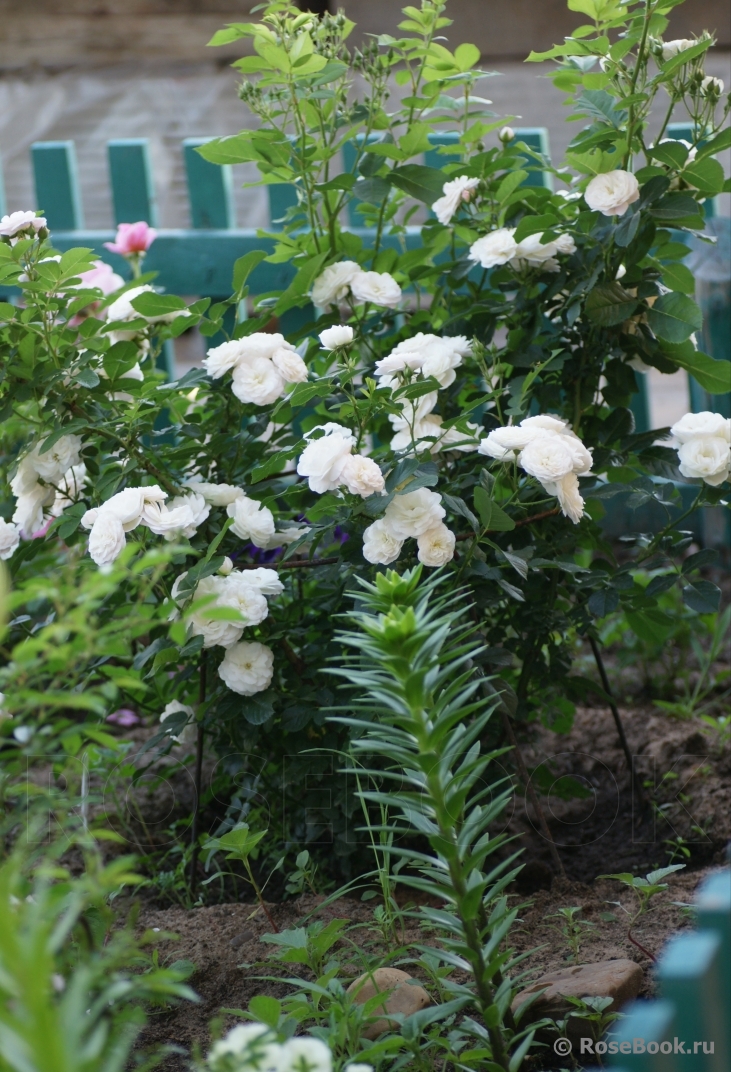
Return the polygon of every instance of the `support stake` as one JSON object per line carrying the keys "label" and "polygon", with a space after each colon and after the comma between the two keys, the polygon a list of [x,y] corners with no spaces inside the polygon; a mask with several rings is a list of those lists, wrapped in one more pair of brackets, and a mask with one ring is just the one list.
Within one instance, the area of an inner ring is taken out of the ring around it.
{"label": "support stake", "polygon": [[628,768],[629,775],[638,799],[640,814],[644,811],[645,803],[642,783],[639,775],[634,768],[633,760],[617,705],[614,698],[598,645],[593,637],[589,636],[589,641],[601,679],[603,688],[608,700]]}
{"label": "support stake", "polygon": [[[190,881],[191,895],[195,897],[197,885],[197,867],[199,847],[198,842],[201,799],[202,768],[204,739],[204,731],[202,718],[199,718],[197,725],[197,732],[194,783],[195,799],[191,835],[191,850]],[[206,657],[203,651],[199,668],[199,709],[204,705],[206,694]]]}

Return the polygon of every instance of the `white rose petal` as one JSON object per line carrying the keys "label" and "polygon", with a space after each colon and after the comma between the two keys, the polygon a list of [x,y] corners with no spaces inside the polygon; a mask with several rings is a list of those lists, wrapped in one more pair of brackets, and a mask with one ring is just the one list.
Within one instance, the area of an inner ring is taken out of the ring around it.
{"label": "white rose petal", "polygon": [[240,340],[231,340],[223,343],[216,347],[209,349],[203,361],[203,365],[208,375],[215,380],[232,370],[243,358],[243,351]]}
{"label": "white rose petal", "polygon": [[87,472],[86,467],[83,462],[70,468],[59,481],[56,495],[50,511],[53,517],[59,517],[65,509],[76,501],[87,482]]}
{"label": "white rose petal", "polygon": [[472,193],[479,184],[480,179],[461,176],[447,182],[443,186],[443,196],[432,204],[432,210],[441,224],[448,225],[462,203],[470,201]]}
{"label": "white rose petal", "polygon": [[332,1072],[332,1057],[329,1047],[317,1038],[299,1036],[291,1039],[282,1046],[282,1068],[292,1072]]}
{"label": "white rose petal", "polygon": [[519,463],[526,472],[542,482],[556,482],[574,471],[574,465],[573,456],[563,437],[558,435],[546,434],[537,437],[526,445],[521,452],[519,459]]}
{"label": "white rose petal", "polygon": [[419,561],[430,567],[440,567],[453,559],[456,541],[456,537],[444,524],[440,523],[419,536],[417,540]]}
{"label": "white rose petal", "polygon": [[518,247],[514,239],[515,228],[500,228],[477,240],[469,249],[469,259],[479,264],[484,268],[488,269],[505,264],[515,256]]}
{"label": "white rose petal", "polygon": [[389,273],[361,272],[352,280],[351,291],[356,302],[366,302],[385,307],[394,307],[398,305],[401,298],[401,288]]}
{"label": "white rose petal", "polygon": [[436,526],[444,517],[446,512],[441,503],[441,496],[424,487],[412,492],[396,496],[387,507],[384,518],[389,529],[397,539],[416,537]]}
{"label": "white rose petal", "polygon": [[210,610],[226,605],[239,611],[238,601],[234,598],[225,599],[224,585],[228,578],[217,576],[211,576],[202,579],[196,586],[193,603],[206,597],[213,597],[207,604],[195,610],[187,615],[188,628],[192,635],[199,635],[203,637],[203,647],[207,649],[214,646],[230,647],[240,639],[245,625],[244,621],[227,621],[210,617]]}
{"label": "white rose petal", "polygon": [[[244,574],[246,583],[255,588],[267,597],[273,597],[281,594],[284,590],[284,586],[279,577],[278,573],[273,569],[265,567],[259,567],[252,569],[247,569]],[[278,532],[276,535],[281,536]]]}
{"label": "white rose petal", "polygon": [[623,170],[615,170],[607,173],[596,175],[589,183],[584,195],[588,207],[593,211],[598,211],[607,216],[623,216],[631,204],[638,200],[640,195],[638,182],[634,174]]}
{"label": "white rose petal", "polygon": [[21,231],[32,231],[37,233],[42,228],[47,227],[47,221],[45,217],[37,217],[34,211],[30,210],[24,211],[20,210],[4,216],[0,220],[0,235],[8,237],[14,237]]}
{"label": "white rose petal", "polygon": [[501,460],[513,460],[515,453],[524,449],[530,442],[541,434],[539,429],[526,428],[521,425],[494,429],[486,438],[482,440],[478,448],[479,453]]}
{"label": "white rose petal", "polygon": [[701,479],[711,486],[718,486],[728,479],[731,465],[731,449],[723,438],[716,436],[697,436],[685,442],[678,448],[679,468],[682,475],[690,479]]}
{"label": "white rose petal", "polygon": [[547,493],[557,497],[563,514],[571,519],[573,523],[578,523],[584,513],[584,501],[579,492],[579,482],[576,473],[569,473],[556,482],[545,482],[543,486]]}
{"label": "white rose petal", "polygon": [[345,485],[350,493],[366,498],[375,493],[382,494],[385,489],[385,481],[379,466],[372,459],[359,455],[348,455],[345,460],[340,477],[340,482]]}
{"label": "white rose petal", "polygon": [[727,443],[731,443],[731,419],[725,418],[720,414],[707,411],[696,413],[690,413],[686,414],[670,428],[671,433],[681,444],[697,437],[716,437],[724,439]]}
{"label": "white rose petal", "polygon": [[223,562],[219,568],[218,573],[223,576],[228,576],[233,570],[234,566],[233,562],[231,558],[225,555]]}
{"label": "white rose petal", "polygon": [[[270,1029],[260,1023],[238,1024],[231,1029],[224,1038],[217,1041],[210,1050],[208,1057],[208,1063],[213,1072],[217,1072],[220,1066],[229,1071],[232,1067],[228,1058],[233,1056],[242,1059],[239,1067],[246,1072],[286,1072],[282,1062],[282,1047],[273,1038],[273,1034]],[[223,1064],[219,1066],[218,1059],[223,1059]]]}
{"label": "white rose petal", "polygon": [[207,502],[214,506],[226,506],[244,495],[244,490],[234,485],[210,483],[192,479],[186,482],[187,486],[196,493],[203,496]]}
{"label": "white rose petal", "polygon": [[269,405],[278,399],[284,392],[284,380],[270,358],[256,357],[237,365],[233,370],[232,385],[233,392],[242,403],[253,403],[257,405]]}
{"label": "white rose petal", "polygon": [[126,545],[125,531],[121,522],[113,513],[100,510],[99,514],[91,529],[88,547],[90,557],[99,566],[105,566],[115,561]]}
{"label": "white rose petal", "polygon": [[322,331],[319,335],[319,339],[324,349],[331,350],[348,345],[353,342],[354,334],[353,328],[347,325],[335,325]]}
{"label": "white rose petal", "polygon": [[6,522],[3,518],[0,518],[0,560],[8,560],[18,548],[20,540],[20,531],[15,524]]}
{"label": "white rose petal", "polygon": [[375,564],[388,564],[398,559],[403,545],[403,541],[394,536],[385,521],[381,518],[376,521],[364,530],[363,537],[363,555],[366,561]]}
{"label": "white rose petal", "polygon": [[242,539],[251,541],[256,547],[265,548],[275,531],[275,526],[272,511],[261,503],[243,495],[227,506],[227,514],[235,520],[230,530]]}
{"label": "white rose petal", "polygon": [[308,377],[308,370],[306,365],[302,358],[295,351],[283,349],[276,350],[272,357],[272,363],[286,383],[296,383],[305,382]]}
{"label": "white rose petal", "polygon": [[724,83],[722,79],[714,76],[707,76],[703,78],[701,85],[701,94],[704,96],[713,96],[720,97],[724,90]]}
{"label": "white rose petal", "polygon": [[332,424],[323,426],[328,433],[317,440],[310,441],[297,462],[297,473],[308,478],[310,489],[318,495],[336,489],[340,484],[342,471],[347,458],[351,454],[355,441],[351,431],[341,426]]}
{"label": "white rose petal", "polygon": [[229,648],[218,670],[219,675],[229,689],[241,695],[250,696],[265,690],[271,683],[273,675],[273,654],[270,648],[258,642],[240,642]]}
{"label": "white rose petal", "polygon": [[662,44],[662,58],[664,62],[668,62],[681,52],[693,47],[698,41],[689,39],[676,39]]}
{"label": "white rose petal", "polygon": [[322,308],[343,301],[347,295],[353,280],[361,271],[361,267],[354,261],[344,261],[327,267],[315,281],[311,293],[311,297],[314,304]]}

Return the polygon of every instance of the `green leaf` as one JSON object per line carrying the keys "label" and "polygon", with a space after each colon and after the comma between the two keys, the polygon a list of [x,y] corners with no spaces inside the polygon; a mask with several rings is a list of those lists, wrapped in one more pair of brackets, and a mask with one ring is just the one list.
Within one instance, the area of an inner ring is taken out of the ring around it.
{"label": "green leaf", "polygon": [[169,294],[157,294],[153,292],[146,292],[130,300],[132,307],[144,317],[151,317],[164,316],[170,313],[184,310],[188,307],[183,300],[175,295]]}
{"label": "green leaf", "polygon": [[688,339],[695,332],[701,330],[703,321],[701,311],[695,302],[685,294],[674,292],[660,296],[647,313],[648,324],[657,337],[671,343],[681,343]]}
{"label": "green leaf", "polygon": [[98,385],[100,381],[99,375],[92,368],[84,368],[77,373],[75,377],[75,382],[88,389],[92,389]]}
{"label": "green leaf", "polygon": [[704,145],[698,148],[696,158],[696,162],[709,156],[712,156],[725,149],[731,147],[731,127],[727,127]]}
{"label": "green leaf", "polygon": [[631,630],[642,640],[658,645],[663,644],[672,631],[674,625],[672,617],[659,610],[649,609],[644,611],[626,612],[626,618]]}
{"label": "green leaf", "polygon": [[693,216],[698,214],[698,204],[690,194],[684,193],[668,193],[652,206],[651,213],[656,219],[665,220],[675,220]]}
{"label": "green leaf", "polygon": [[722,190],[724,182],[724,175],[723,168],[719,162],[712,158],[706,158],[699,160],[695,160],[684,169],[681,177],[690,184],[705,193],[715,195]]}
{"label": "green leaf", "polygon": [[588,295],[585,305],[585,312],[590,319],[604,328],[622,323],[634,313],[639,301],[630,294],[617,282],[598,284]]}
{"label": "green leaf", "polygon": [[196,151],[206,160],[215,164],[235,164],[259,159],[259,154],[254,143],[252,131],[244,131],[236,135],[223,138],[213,139],[197,147]]}
{"label": "green leaf", "polygon": [[680,344],[674,345],[665,342],[662,348],[663,354],[678,366],[689,372],[705,390],[712,394],[724,394],[731,390],[731,363],[726,360],[716,360],[703,352],[696,350],[692,342],[688,340]]}
{"label": "green leaf", "polygon": [[704,580],[698,580],[682,588],[684,604],[692,610],[700,614],[709,614],[717,612],[720,604],[721,590],[712,582]]}
{"label": "green leaf", "polygon": [[265,1024],[274,1030],[278,1027],[281,1010],[281,1003],[274,997],[263,995],[258,995],[250,1000],[248,1008],[257,1021]]}
{"label": "green leaf", "polygon": [[609,124],[619,130],[627,117],[627,112],[617,107],[614,97],[604,90],[592,90],[586,89],[576,102],[577,108],[594,118]]}
{"label": "green leaf", "polygon": [[532,215],[526,216],[521,220],[516,229],[514,236],[515,242],[519,242],[531,235],[545,231],[559,224],[559,220],[554,214],[546,214],[544,215]]}
{"label": "green leaf", "polygon": [[477,486],[474,493],[474,504],[482,524],[484,530],[491,531],[512,531],[515,527],[515,521],[498,506],[483,487]]}
{"label": "green leaf", "polygon": [[671,290],[693,295],[695,291],[695,278],[689,268],[683,264],[678,262],[673,262],[663,267],[662,272],[662,278],[663,284]]}
{"label": "green leaf", "polygon": [[479,49],[473,44],[469,43],[463,43],[457,47],[454,53],[454,58],[461,72],[466,72],[479,62],[481,54]]}
{"label": "green leaf", "polygon": [[244,286],[249,275],[267,255],[265,251],[254,250],[237,259],[234,264],[232,280],[232,290],[236,293],[240,292]]}
{"label": "green leaf", "polygon": [[517,189],[528,176],[528,172],[519,168],[518,170],[512,171],[502,179],[495,195],[496,200],[502,204],[508,199],[515,189]]}
{"label": "green leaf", "polygon": [[443,195],[443,186],[445,182],[445,176],[440,170],[422,165],[406,165],[392,170],[386,177],[387,181],[416,199],[421,201],[430,206]]}
{"label": "green leaf", "polygon": [[378,205],[387,197],[391,189],[391,185],[384,179],[376,176],[361,179],[356,182],[353,188],[353,196],[358,200]]}
{"label": "green leaf", "polygon": [[246,721],[252,725],[260,725],[268,721],[273,716],[273,701],[271,697],[271,690],[267,690],[267,692],[261,693],[253,697],[246,698],[242,706],[241,711]]}

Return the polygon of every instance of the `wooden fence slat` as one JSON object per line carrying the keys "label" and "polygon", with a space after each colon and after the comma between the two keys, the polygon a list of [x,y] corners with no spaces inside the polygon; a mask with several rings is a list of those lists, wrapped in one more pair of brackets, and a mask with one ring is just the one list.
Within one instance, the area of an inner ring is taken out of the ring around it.
{"label": "wooden fence slat", "polygon": [[157,223],[156,199],[150,164],[148,143],[147,139],[119,139],[107,142],[107,147],[114,220],[115,224],[143,221],[154,227]]}
{"label": "wooden fence slat", "polygon": [[203,138],[188,138],[183,141],[183,150],[192,225],[194,229],[214,229],[225,230],[235,227],[235,219],[232,189],[232,173],[229,165],[218,166],[207,161],[195,150],[211,139]]}
{"label": "wooden fence slat", "polygon": [[[714,931],[700,931],[678,935],[667,944],[658,962],[656,974],[661,996],[674,1004],[676,1011],[674,1033],[689,1052],[677,1054],[678,1072],[696,1072],[700,1066],[710,1072],[727,1072],[731,1062],[724,1039],[728,1040],[728,1030],[724,1030],[725,1010],[721,1000],[722,994],[721,963],[722,957],[722,938]],[[714,1042],[714,1054],[701,1057],[695,1051],[694,1042]]]}
{"label": "wooden fence slat", "polygon": [[722,1008],[731,1009],[731,869],[727,869],[712,874],[702,883],[695,898],[698,916],[698,927],[703,930],[712,930],[721,936],[721,950]]}
{"label": "wooden fence slat", "polygon": [[[635,1040],[643,1044],[653,1040],[660,1041],[673,1039],[675,1031],[675,1008],[672,1002],[665,1000],[658,1000],[649,1002],[637,1001],[623,1009],[624,1017],[616,1023],[612,1038],[621,1046],[628,1043],[632,1051],[636,1049]],[[677,1063],[677,1057],[671,1053],[660,1053],[650,1054],[645,1051],[606,1055],[608,1063],[614,1069],[620,1068],[629,1072],[680,1072]]]}
{"label": "wooden fence slat", "polygon": [[0,215],[5,215],[7,212],[7,204],[6,200],[1,157],[0,158]]}
{"label": "wooden fence slat", "polygon": [[83,220],[74,142],[70,141],[34,142],[31,148],[37,207],[42,209],[51,230],[77,230],[83,228]]}

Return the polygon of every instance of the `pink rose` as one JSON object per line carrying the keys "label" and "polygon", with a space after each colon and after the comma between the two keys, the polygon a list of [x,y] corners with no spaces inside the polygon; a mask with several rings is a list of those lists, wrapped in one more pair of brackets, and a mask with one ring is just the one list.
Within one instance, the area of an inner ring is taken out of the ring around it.
{"label": "pink rose", "polygon": [[144,221],[139,221],[135,223],[122,223],[118,225],[115,243],[104,243],[105,247],[115,253],[125,256],[147,252],[158,233]]}
{"label": "pink rose", "polygon": [[95,267],[88,271],[80,274],[81,286],[85,288],[98,288],[105,297],[124,286],[124,280],[114,272],[111,266],[100,260],[93,261]]}

